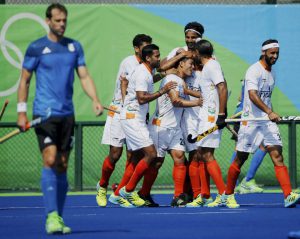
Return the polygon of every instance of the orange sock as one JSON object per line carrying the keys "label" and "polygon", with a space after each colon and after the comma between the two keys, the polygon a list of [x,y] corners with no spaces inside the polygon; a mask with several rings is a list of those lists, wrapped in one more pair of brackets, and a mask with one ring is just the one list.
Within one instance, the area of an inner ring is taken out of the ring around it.
{"label": "orange sock", "polygon": [[145,172],[144,176],[144,180],[142,186],[142,187],[139,191],[140,194],[144,196],[149,196],[150,194],[151,189],[157,177],[158,173],[158,169],[154,167],[150,166]]}
{"label": "orange sock", "polygon": [[195,161],[192,161],[189,166],[189,175],[192,188],[193,192],[193,197],[196,198],[200,193],[201,195],[201,186],[200,182],[199,167],[199,163]]}
{"label": "orange sock", "polygon": [[109,156],[107,156],[104,161],[102,167],[102,173],[101,178],[99,182],[99,185],[106,188],[108,185],[110,177],[113,171],[114,171],[115,165],[110,162]]}
{"label": "orange sock", "polygon": [[234,193],[234,189],[236,184],[236,182],[240,173],[240,168],[238,164],[234,161],[233,161],[228,170],[227,181],[226,194],[229,195]]}
{"label": "orange sock", "polygon": [[201,193],[202,197],[207,198],[211,197],[210,196],[210,177],[208,172],[206,163],[202,162],[199,162],[199,171],[200,177]]}
{"label": "orange sock", "polygon": [[289,176],[288,170],[286,166],[285,165],[283,166],[274,166],[275,172],[276,177],[279,182],[283,192],[285,198],[291,193],[292,189]]}
{"label": "orange sock", "polygon": [[183,192],[187,194],[188,195],[193,195],[193,192],[190,178],[189,173],[189,169],[188,171],[190,163],[191,162],[187,161],[185,163],[186,167],[187,171],[186,169],[186,174],[184,186]]}
{"label": "orange sock", "polygon": [[185,180],[186,174],[186,166],[183,164],[174,164],[173,170],[173,174],[174,190],[174,196],[177,197],[181,194],[183,193]]}
{"label": "orange sock", "polygon": [[212,160],[214,161],[207,162],[207,169],[210,175],[214,181],[220,195],[222,195],[224,193],[225,189],[225,184],[223,180],[221,170],[216,160]]}
{"label": "orange sock", "polygon": [[119,190],[126,185],[129,181],[135,169],[136,165],[135,163],[134,165],[134,163],[127,160],[126,163],[125,170],[122,178],[117,188],[114,193],[117,196],[119,196]]}
{"label": "orange sock", "polygon": [[142,177],[145,173],[145,171],[150,167],[144,159],[141,159],[136,166],[134,172],[131,177],[128,183],[125,188],[127,192],[133,192],[136,187],[138,183]]}

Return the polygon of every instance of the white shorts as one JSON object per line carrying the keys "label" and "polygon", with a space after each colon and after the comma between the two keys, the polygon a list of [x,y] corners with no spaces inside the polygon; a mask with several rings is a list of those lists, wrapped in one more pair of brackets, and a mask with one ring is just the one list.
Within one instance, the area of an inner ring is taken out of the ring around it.
{"label": "white shorts", "polygon": [[177,150],[185,152],[185,145],[181,129],[180,128],[176,129],[169,129],[154,125],[151,124],[149,127],[151,138],[153,139],[155,147],[156,147],[158,157],[165,157],[167,151],[173,149],[173,150]]}
{"label": "white shorts", "polygon": [[249,123],[248,121],[247,125],[243,125],[242,123],[238,134],[237,151],[243,152],[254,153],[261,143],[265,146],[274,145],[278,145],[282,146],[282,142],[280,134],[278,127],[275,122],[257,123]]}
{"label": "white shorts", "polygon": [[[196,142],[197,147],[212,148],[218,148],[220,144],[221,138],[222,130],[217,130],[212,133],[208,135],[204,138],[198,142]],[[215,123],[201,121],[200,123],[199,121],[198,134],[200,134],[211,128],[215,127]]]}
{"label": "white shorts", "polygon": [[125,134],[126,142],[127,146],[129,150],[135,151],[148,146],[153,145],[153,142],[150,136],[149,132],[148,127],[145,122],[146,121],[141,121],[135,118],[133,119],[121,119],[121,124]]}
{"label": "white shorts", "polygon": [[186,148],[186,151],[189,152],[196,150],[197,150],[197,146],[195,142],[194,144],[188,142],[187,138],[189,134],[192,134],[194,138],[198,133],[198,127],[199,121],[197,120],[191,120],[191,119],[187,121],[186,120],[182,120],[181,123],[181,127],[184,140]]}
{"label": "white shorts", "polygon": [[122,129],[120,120],[119,116],[114,116],[112,117],[108,115],[106,121],[102,138],[102,144],[110,145],[116,147],[123,147],[123,144],[125,144],[125,135],[123,129]]}

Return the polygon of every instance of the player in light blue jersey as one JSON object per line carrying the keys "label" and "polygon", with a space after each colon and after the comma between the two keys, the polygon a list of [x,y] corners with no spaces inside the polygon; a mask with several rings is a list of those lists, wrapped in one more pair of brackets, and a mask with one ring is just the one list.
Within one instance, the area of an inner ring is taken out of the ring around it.
{"label": "player in light blue jersey", "polygon": [[36,91],[33,106],[33,117],[45,116],[48,108],[51,108],[51,116],[41,125],[35,129],[43,159],[43,166],[41,180],[41,186],[43,193],[46,212],[46,224],[45,229],[48,234],[61,233],[70,233],[71,229],[65,225],[62,216],[64,204],[68,188],[67,176],[66,175],[69,155],[73,145],[74,139],[74,127],[75,123],[74,114],[74,108],[72,100],[73,93],[74,71],[76,70],[81,82],[82,87],[85,92],[93,101],[93,109],[98,116],[103,113],[103,107],[99,101],[94,83],[87,70],[84,58],[83,50],[79,42],[69,38],[64,37],[67,23],[67,9],[62,5],[57,3],[49,6],[46,11],[46,21],[50,30],[48,34],[30,44],[25,55],[18,92],[18,103],[17,107],[18,117],[18,126],[23,129],[28,119],[26,114],[27,108],[27,103],[30,81],[34,72],[36,76]]}

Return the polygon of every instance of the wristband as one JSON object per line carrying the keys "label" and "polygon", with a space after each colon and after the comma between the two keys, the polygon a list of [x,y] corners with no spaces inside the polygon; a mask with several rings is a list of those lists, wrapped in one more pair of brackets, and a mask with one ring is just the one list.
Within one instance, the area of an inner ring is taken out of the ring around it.
{"label": "wristband", "polygon": [[161,93],[160,89],[158,92],[161,97],[163,94],[164,93]]}
{"label": "wristband", "polygon": [[27,112],[27,103],[25,102],[21,102],[17,103],[17,111],[18,113],[23,112]]}

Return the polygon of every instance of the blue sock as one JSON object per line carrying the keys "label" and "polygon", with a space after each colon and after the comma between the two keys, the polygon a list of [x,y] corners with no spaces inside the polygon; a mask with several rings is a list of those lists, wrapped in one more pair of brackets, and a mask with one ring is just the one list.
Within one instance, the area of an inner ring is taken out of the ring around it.
{"label": "blue sock", "polygon": [[236,156],[237,152],[238,151],[234,151],[231,158],[230,162],[231,164],[234,160]]}
{"label": "blue sock", "polygon": [[68,189],[68,186],[67,175],[64,171],[64,173],[57,173],[57,195],[58,213],[61,217],[63,213],[63,211],[64,205]]}
{"label": "blue sock", "polygon": [[49,212],[58,211],[57,204],[57,183],[56,172],[54,169],[50,168],[44,168],[42,169],[41,182],[41,186],[43,194],[43,195],[46,214],[47,216]]}
{"label": "blue sock", "polygon": [[246,181],[249,181],[254,178],[255,175],[261,163],[267,152],[262,150],[259,147],[253,156],[249,169],[246,176]]}

